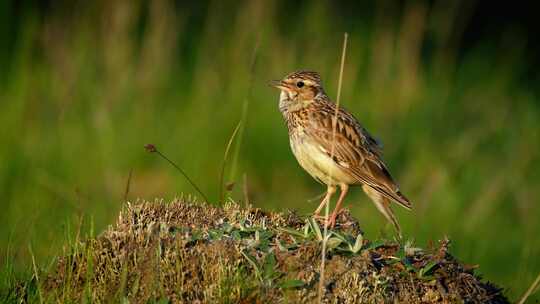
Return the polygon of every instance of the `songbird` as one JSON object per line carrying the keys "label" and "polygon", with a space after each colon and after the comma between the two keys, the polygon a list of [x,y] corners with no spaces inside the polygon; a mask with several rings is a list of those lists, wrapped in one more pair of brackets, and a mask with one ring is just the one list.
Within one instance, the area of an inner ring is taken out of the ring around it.
{"label": "songbird", "polygon": [[271,85],[281,90],[279,101],[279,109],[287,123],[291,149],[302,168],[318,181],[327,186],[326,194],[313,215],[317,217],[339,187],[341,192],[334,210],[325,224],[330,227],[335,227],[336,219],[350,186],[360,185],[364,191],[387,220],[391,222],[401,238],[401,229],[390,205],[391,200],[409,210],[413,207],[410,202],[401,192],[382,159],[382,147],[367,131],[351,113],[339,106],[336,116],[336,104],[330,100],[323,88],[320,76],[317,72],[309,71],[297,71],[288,75],[282,80],[273,81]]}

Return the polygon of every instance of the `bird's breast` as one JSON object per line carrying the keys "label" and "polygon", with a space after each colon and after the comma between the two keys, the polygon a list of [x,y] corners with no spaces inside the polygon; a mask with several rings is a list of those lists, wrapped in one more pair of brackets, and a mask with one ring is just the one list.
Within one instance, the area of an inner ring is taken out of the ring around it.
{"label": "bird's breast", "polygon": [[348,174],[344,168],[340,166],[332,159],[327,155],[317,142],[312,139],[301,130],[295,130],[295,132],[291,133],[290,141],[291,149],[302,168],[303,168],[313,177],[324,184],[331,185],[339,184],[343,183],[347,184],[351,184],[355,183],[354,179]]}

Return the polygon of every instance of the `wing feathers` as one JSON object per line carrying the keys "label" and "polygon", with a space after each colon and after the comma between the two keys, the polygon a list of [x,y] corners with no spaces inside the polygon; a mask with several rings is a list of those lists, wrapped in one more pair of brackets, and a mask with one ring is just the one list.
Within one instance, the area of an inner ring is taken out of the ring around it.
{"label": "wing feathers", "polygon": [[327,103],[326,108],[312,112],[317,117],[312,117],[311,122],[318,125],[314,125],[315,128],[308,128],[305,130],[311,130],[313,139],[317,141],[322,151],[333,158],[335,162],[339,165],[355,179],[360,183],[365,184],[386,197],[396,202],[407,209],[411,209],[411,203],[399,190],[399,188],[391,176],[381,158],[381,148],[378,143],[357,121],[354,117],[341,109],[338,115],[338,119],[335,137],[332,136],[331,122],[334,117],[330,115],[335,112],[335,105]]}

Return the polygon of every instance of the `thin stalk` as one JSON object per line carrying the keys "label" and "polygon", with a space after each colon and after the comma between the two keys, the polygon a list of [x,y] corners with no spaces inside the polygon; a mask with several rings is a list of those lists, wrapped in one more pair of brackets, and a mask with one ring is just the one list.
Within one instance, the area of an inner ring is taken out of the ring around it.
{"label": "thin stalk", "polygon": [[127,202],[130,189],[132,176],[133,170],[134,169],[130,169],[128,177],[126,184],[124,195],[124,202]]}
{"label": "thin stalk", "polygon": [[235,147],[232,165],[230,173],[230,178],[233,179],[236,174],[237,167],[240,151],[241,146],[243,139],[244,132],[247,122],[247,115],[249,107],[249,102],[252,95],[254,79],[256,62],[261,39],[260,33],[259,35],[252,54],[249,73],[249,81],[248,90],[243,102],[241,118],[241,129],[240,127],[237,143]]}
{"label": "thin stalk", "polygon": [[[348,33],[345,32],[344,35],[343,45],[341,57],[340,70],[338,82],[338,86],[335,111],[332,128],[332,143],[330,157],[332,160],[335,152],[335,140],[337,123],[337,119],[339,111],[341,92],[342,83],[346,52],[348,40]],[[326,248],[328,229],[328,222],[329,208],[330,202],[328,202],[325,207],[325,221],[321,253],[321,268],[319,281],[318,294],[318,302],[322,303],[324,284],[325,272],[326,252]],[[333,179],[332,172],[331,168],[328,173],[329,180]]]}
{"label": "thin stalk", "polygon": [[40,303],[43,303],[43,297],[41,289],[39,276],[37,267],[34,254],[32,248],[30,244],[28,247],[32,259],[32,263],[34,275],[36,280],[36,284],[40,301]]}
{"label": "thin stalk", "polygon": [[540,273],[539,273],[535,280],[528,289],[522,297],[518,303],[519,304],[524,304],[527,299],[535,290],[539,285],[540,287]]}
{"label": "thin stalk", "polygon": [[203,198],[205,202],[209,202],[208,198],[204,194],[200,189],[189,177],[181,168],[163,154],[152,144],[147,144],[146,146],[145,144],[145,149],[149,152],[153,153],[157,153],[160,157],[164,159],[168,162],[180,172],[186,179],[195,189]]}
{"label": "thin stalk", "polygon": [[228,157],[229,152],[235,137],[240,128],[241,124],[242,126],[242,121],[240,121],[237,125],[228,141],[224,155],[221,168],[220,177],[220,183],[219,181],[220,188],[219,205],[223,204],[224,194],[223,196],[224,190],[224,177],[225,173],[226,161]]}
{"label": "thin stalk", "polygon": [[245,206],[246,210],[248,208],[250,204],[249,195],[248,183],[247,179],[247,175],[245,172],[243,175],[243,183],[244,201]]}

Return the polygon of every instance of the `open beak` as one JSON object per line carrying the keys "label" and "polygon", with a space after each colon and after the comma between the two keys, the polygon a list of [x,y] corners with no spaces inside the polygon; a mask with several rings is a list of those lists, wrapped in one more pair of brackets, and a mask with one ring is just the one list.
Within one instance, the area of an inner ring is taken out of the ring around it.
{"label": "open beak", "polygon": [[290,88],[288,84],[280,80],[273,80],[269,82],[269,85],[273,87],[277,88],[281,90],[290,90]]}

